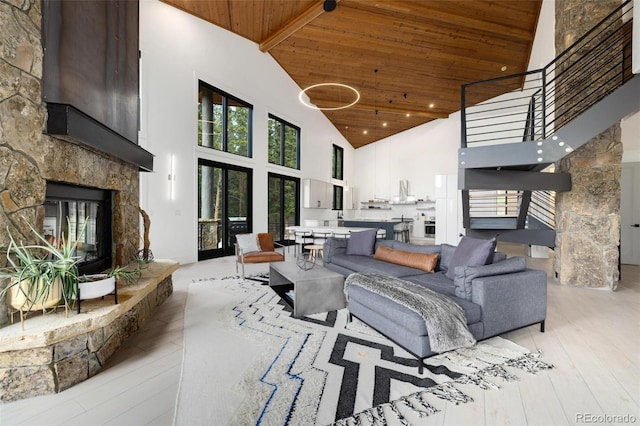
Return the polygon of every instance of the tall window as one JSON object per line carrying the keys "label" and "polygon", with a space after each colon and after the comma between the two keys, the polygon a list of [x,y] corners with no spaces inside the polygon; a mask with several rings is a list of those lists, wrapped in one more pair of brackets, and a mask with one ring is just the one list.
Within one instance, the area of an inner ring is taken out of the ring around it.
{"label": "tall window", "polygon": [[235,235],[252,231],[252,169],[202,159],[198,159],[198,260],[234,254]]}
{"label": "tall window", "polygon": [[343,187],[338,185],[334,185],[333,188],[333,210],[343,210]]}
{"label": "tall window", "polygon": [[336,179],[343,180],[343,165],[344,149],[336,145],[333,145],[332,162],[332,178]]}
{"label": "tall window", "polygon": [[299,224],[300,212],[300,180],[296,178],[272,173],[268,173],[268,232],[273,233],[275,241],[284,242],[285,236],[285,228]]}
{"label": "tall window", "polygon": [[247,157],[251,157],[252,153],[251,139],[252,131],[252,105],[230,95],[199,80],[198,105],[198,145]]}
{"label": "tall window", "polygon": [[269,163],[276,164],[295,169],[299,169],[299,164],[300,128],[274,116],[269,113],[268,124],[268,159]]}

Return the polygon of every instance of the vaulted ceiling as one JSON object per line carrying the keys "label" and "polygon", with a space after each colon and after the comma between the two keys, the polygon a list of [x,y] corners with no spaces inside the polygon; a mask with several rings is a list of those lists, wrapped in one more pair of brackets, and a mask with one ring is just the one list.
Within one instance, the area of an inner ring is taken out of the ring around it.
{"label": "vaulted ceiling", "polygon": [[305,91],[311,104],[322,109],[326,116],[353,146],[357,148],[460,110],[460,85],[526,71],[533,42],[542,0],[339,0],[334,11],[325,12],[323,0],[162,0],[169,4],[257,43],[257,49],[270,54],[302,89],[321,83],[339,83],[353,87],[361,94],[358,102],[348,108],[336,109],[351,103],[357,98],[355,92],[343,86],[322,86]]}

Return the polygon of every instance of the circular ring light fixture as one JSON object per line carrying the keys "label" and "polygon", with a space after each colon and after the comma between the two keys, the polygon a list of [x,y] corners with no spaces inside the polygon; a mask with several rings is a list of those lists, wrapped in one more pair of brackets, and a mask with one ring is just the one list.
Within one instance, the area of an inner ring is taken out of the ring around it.
{"label": "circular ring light fixture", "polygon": [[[328,111],[345,109],[350,107],[354,105],[359,101],[360,97],[360,93],[353,87],[345,84],[339,83],[318,83],[310,86],[302,90],[299,94],[299,99],[302,104],[310,108],[322,111]],[[303,97],[307,91],[319,87],[326,87],[328,86],[344,88],[352,91],[355,95],[355,100],[348,104],[337,107],[318,107],[305,101]]]}

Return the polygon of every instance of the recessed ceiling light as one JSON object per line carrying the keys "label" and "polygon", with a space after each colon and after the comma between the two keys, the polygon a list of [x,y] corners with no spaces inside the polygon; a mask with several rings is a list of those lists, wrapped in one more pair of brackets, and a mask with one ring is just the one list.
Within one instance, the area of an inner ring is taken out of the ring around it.
{"label": "recessed ceiling light", "polygon": [[507,66],[506,65],[501,67],[501,71],[503,71],[503,72],[507,70]]}
{"label": "recessed ceiling light", "polygon": [[387,126],[387,122],[385,122],[381,124],[383,125],[381,126],[386,127]]}
{"label": "recessed ceiling light", "polygon": [[430,105],[429,103],[429,108],[434,108],[435,105],[432,103]]}
{"label": "recessed ceiling light", "polygon": [[411,117],[411,115],[412,114],[408,113],[407,112],[406,117]]}
{"label": "recessed ceiling light", "polygon": [[365,134],[368,134],[368,132],[369,131],[365,130],[364,129],[363,134],[367,135]]}

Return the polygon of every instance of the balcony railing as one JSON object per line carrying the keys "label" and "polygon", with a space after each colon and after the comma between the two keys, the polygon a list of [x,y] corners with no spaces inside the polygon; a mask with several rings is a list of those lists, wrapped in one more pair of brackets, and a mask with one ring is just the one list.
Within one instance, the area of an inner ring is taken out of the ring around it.
{"label": "balcony railing", "polygon": [[462,120],[462,149],[472,145],[486,145],[543,140],[549,137],[561,127],[621,86],[633,76],[631,69],[633,0],[628,0],[619,7],[545,67],[541,69],[468,84],[462,86]]}

